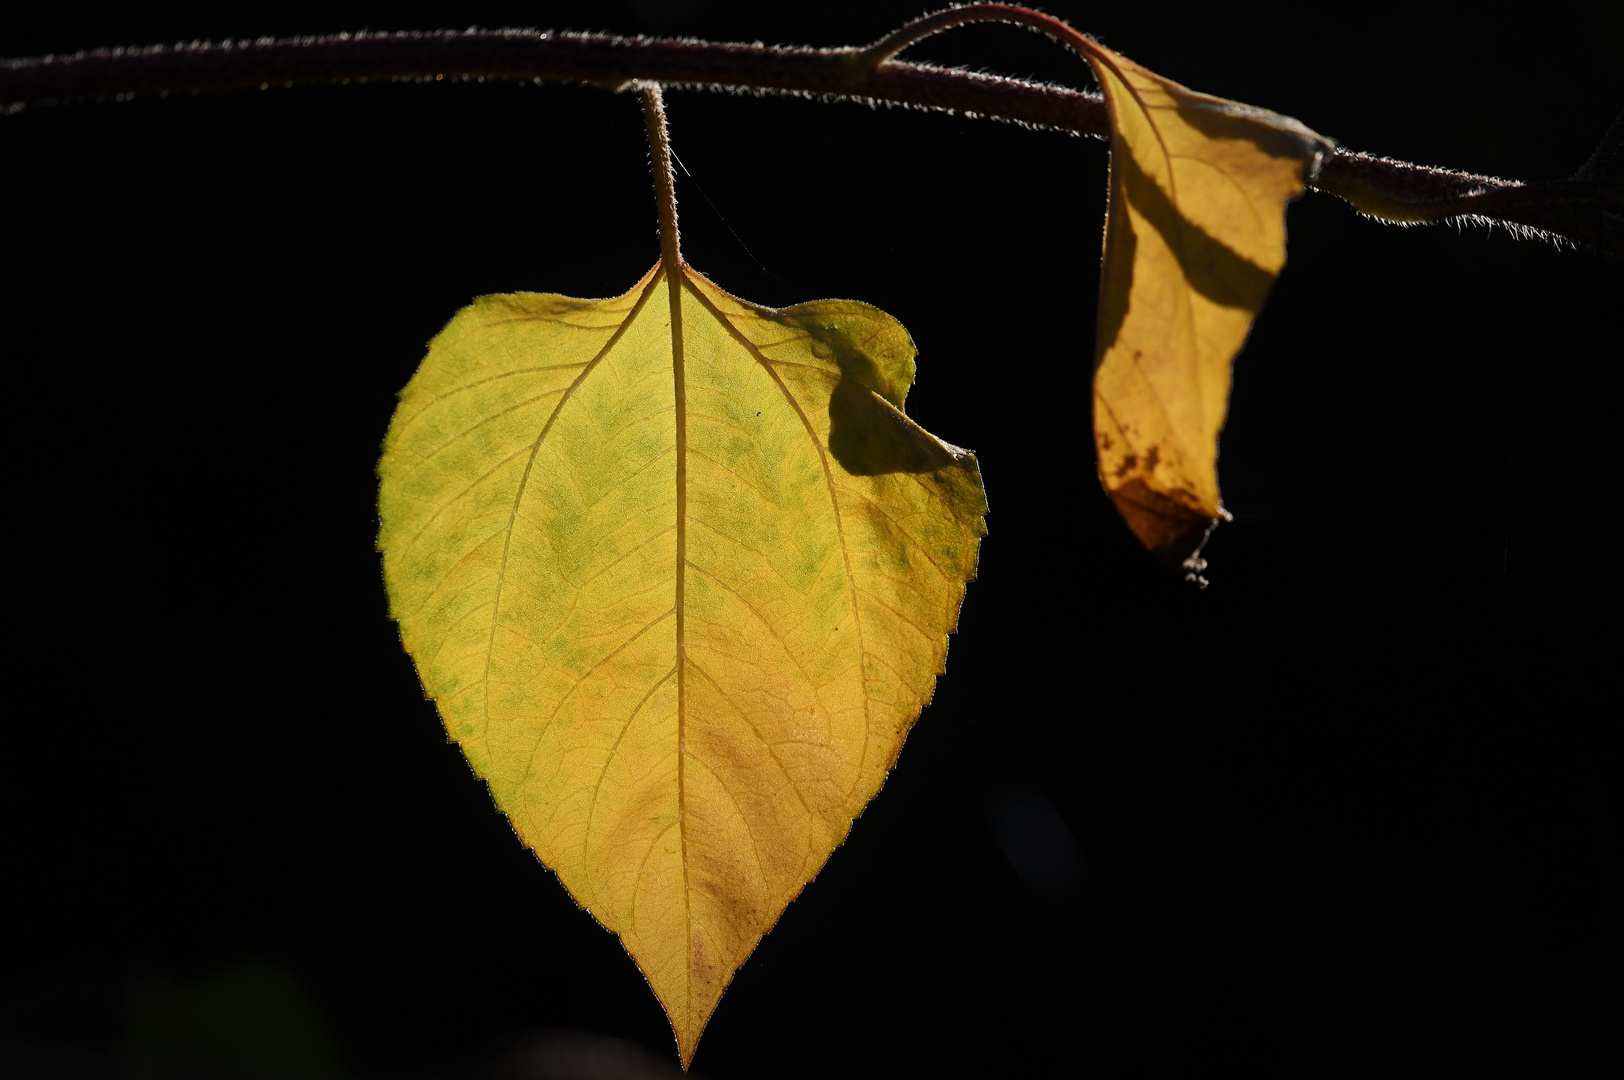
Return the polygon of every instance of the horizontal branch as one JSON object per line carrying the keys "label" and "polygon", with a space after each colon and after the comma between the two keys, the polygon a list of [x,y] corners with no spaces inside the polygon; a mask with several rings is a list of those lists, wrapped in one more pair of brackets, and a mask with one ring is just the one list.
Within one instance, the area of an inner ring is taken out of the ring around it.
{"label": "horizontal branch", "polygon": [[[0,112],[31,106],[179,93],[378,81],[504,80],[581,82],[618,90],[643,80],[678,87],[789,94],[940,110],[1101,137],[1109,136],[1109,118],[1100,95],[1021,80],[891,60],[875,65],[864,48],[816,49],[523,30],[475,30],[347,35],[97,50],[69,55],[0,60]],[[1339,150],[1325,160],[1313,186],[1344,198],[1369,216],[1404,224],[1450,220],[1507,225],[1514,231],[1560,237],[1624,253],[1624,201],[1616,178],[1618,123],[1597,155],[1611,154],[1612,168],[1566,180],[1527,185]]]}

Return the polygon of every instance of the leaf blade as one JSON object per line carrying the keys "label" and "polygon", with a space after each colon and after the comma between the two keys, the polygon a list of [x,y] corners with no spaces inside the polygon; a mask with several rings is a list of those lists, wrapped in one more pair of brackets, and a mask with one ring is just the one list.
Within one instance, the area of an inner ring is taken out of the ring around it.
{"label": "leaf blade", "polygon": [[669,275],[659,266],[630,292],[607,302],[534,295],[484,299],[451,320],[404,394],[380,464],[380,540],[393,615],[450,732],[524,840],[603,925],[619,934],[669,1014],[685,1063],[732,974],[844,836],[895,760],[906,731],[930,697],[975,559],[986,506],[974,457],[922,431],[899,410],[913,376],[913,343],[895,321],[867,305],[831,300],[776,312],[741,301],[681,266],[673,321]]}
{"label": "leaf blade", "polygon": [[1213,524],[1228,517],[1220,497],[1216,469],[1218,436],[1226,415],[1232,365],[1285,260],[1284,207],[1300,193],[1331,143],[1292,119],[1189,90],[1091,42],[1087,55],[1105,94],[1113,125],[1110,184],[1094,383],[1094,425],[1101,484],[1143,545],[1177,559],[1192,558]]}

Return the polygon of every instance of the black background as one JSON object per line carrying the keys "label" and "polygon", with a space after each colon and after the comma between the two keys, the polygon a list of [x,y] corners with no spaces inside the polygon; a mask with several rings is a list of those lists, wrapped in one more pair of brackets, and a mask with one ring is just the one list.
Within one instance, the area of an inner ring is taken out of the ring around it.
{"label": "black background", "polygon": [[[938,689],[879,799],[734,980],[694,1065],[707,1077],[1164,1073],[1231,1066],[1263,1073],[1454,1062],[1545,1070],[1616,1050],[1619,917],[1616,580],[1624,272],[1617,262],[1480,229],[1384,227],[1317,193],[1290,208],[1291,259],[1240,360],[1220,471],[1234,522],[1215,533],[1206,592],[1164,575],[1115,519],[1094,478],[1087,405],[1106,163],[1104,143],[981,120],[795,99],[670,93],[688,260],[726,288],[763,304],[860,297],[900,318],[921,349],[911,416],[980,456],[992,507],[980,568]],[[280,964],[309,989],[356,1075],[474,1071],[522,1032],[551,1027],[616,1034],[674,1058],[669,1026],[631,961],[519,844],[440,727],[387,618],[376,553],[374,463],[395,399],[439,327],[475,294],[521,290],[615,296],[653,264],[659,249],[637,100],[584,87],[360,85],[31,110],[0,121],[0,378],[4,379],[8,732],[4,750],[0,1031],[12,1043],[113,1047],[130,979],[188,979],[254,956]],[[1520,179],[1565,177],[1585,159],[1624,100],[1617,5],[1551,3],[1503,20],[1420,4],[1377,26],[1337,7],[1055,3],[1048,9],[1151,68],[1201,90],[1277,109],[1354,148]],[[920,12],[916,4],[501,3],[143,4],[115,14],[65,0],[0,13],[0,55],[255,34],[522,25],[826,45],[864,43]],[[1084,65],[1034,34],[982,26],[931,40],[909,56],[1086,86]],[[1041,832],[1063,872],[1042,889],[1025,883],[999,841],[1053,809],[1070,833]]]}

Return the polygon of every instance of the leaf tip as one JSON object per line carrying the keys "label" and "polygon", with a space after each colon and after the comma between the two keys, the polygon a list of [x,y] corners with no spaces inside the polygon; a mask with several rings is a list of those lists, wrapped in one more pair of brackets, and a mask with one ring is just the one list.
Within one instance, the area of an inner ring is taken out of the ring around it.
{"label": "leaf tip", "polygon": [[1185,506],[1150,488],[1140,479],[1136,477],[1117,488],[1107,488],[1107,493],[1120,516],[1144,547],[1163,565],[1184,575],[1185,579],[1203,588],[1208,584],[1201,574],[1208,565],[1200,553],[1220,521],[1230,520],[1230,515],[1220,507],[1218,517],[1211,517]]}

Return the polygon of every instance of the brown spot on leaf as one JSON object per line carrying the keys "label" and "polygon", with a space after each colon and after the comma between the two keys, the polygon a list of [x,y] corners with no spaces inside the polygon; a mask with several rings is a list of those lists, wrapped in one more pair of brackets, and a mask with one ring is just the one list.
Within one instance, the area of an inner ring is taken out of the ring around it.
{"label": "brown spot on leaf", "polygon": [[706,956],[702,939],[696,933],[691,937],[690,958],[690,973],[692,982],[701,986],[706,985],[711,981],[711,966]]}

